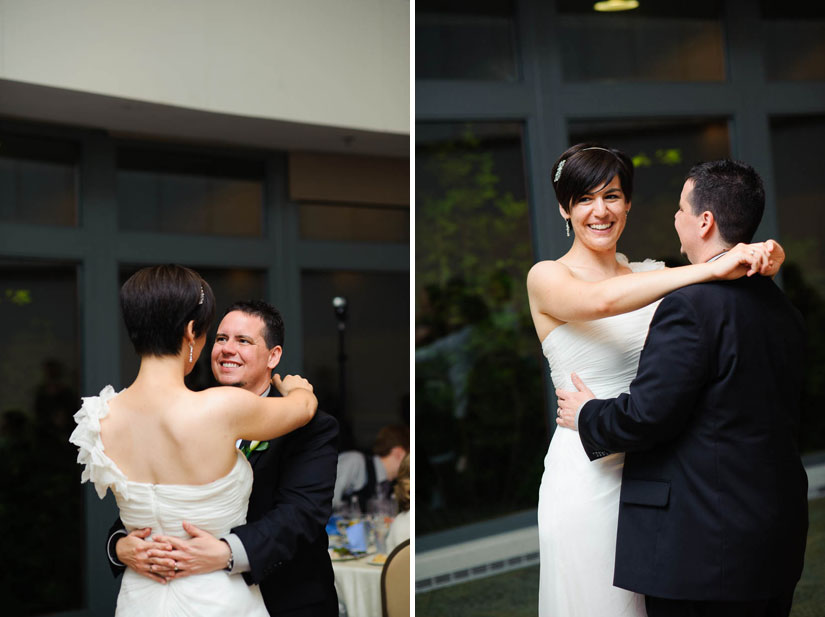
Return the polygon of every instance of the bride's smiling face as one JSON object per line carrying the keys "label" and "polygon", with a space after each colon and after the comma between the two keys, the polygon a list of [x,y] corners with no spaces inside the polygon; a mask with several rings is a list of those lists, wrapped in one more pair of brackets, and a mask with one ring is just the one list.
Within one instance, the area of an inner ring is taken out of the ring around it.
{"label": "bride's smiling face", "polygon": [[[627,213],[632,205],[626,199],[618,176],[614,176],[612,180],[607,184],[583,195],[571,205],[569,217],[577,241],[595,250],[601,250],[615,246],[625,226]],[[567,214],[562,210],[562,217]]]}

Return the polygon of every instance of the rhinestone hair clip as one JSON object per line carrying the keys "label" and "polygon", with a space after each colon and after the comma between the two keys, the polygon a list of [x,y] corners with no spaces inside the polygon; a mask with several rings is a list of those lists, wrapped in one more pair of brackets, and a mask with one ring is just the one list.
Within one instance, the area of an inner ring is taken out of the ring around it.
{"label": "rhinestone hair clip", "polygon": [[554,178],[554,183],[557,183],[561,175],[564,166],[566,162],[566,159],[562,159],[558,165]]}
{"label": "rhinestone hair clip", "polygon": [[202,285],[201,284],[200,297],[198,304],[201,305],[204,303],[204,289]]}

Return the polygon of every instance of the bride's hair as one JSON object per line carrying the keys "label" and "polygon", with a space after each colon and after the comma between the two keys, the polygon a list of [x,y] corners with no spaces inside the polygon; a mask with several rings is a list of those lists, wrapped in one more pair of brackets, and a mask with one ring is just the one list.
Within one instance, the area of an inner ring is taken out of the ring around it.
{"label": "bride's hair", "polygon": [[576,203],[580,197],[593,190],[598,190],[610,182],[617,174],[626,201],[630,202],[632,198],[634,170],[631,159],[620,150],[609,148],[593,143],[580,143],[569,148],[558,158],[552,170],[553,184],[557,199],[565,211],[569,213],[571,205]]}
{"label": "bride's hair", "polygon": [[197,338],[209,329],[215,315],[215,299],[209,284],[196,272],[180,265],[169,264],[143,268],[130,277],[121,288],[120,301],[125,324],[136,353],[155,356],[175,355],[180,352],[185,329],[189,321],[194,321],[194,333]]}

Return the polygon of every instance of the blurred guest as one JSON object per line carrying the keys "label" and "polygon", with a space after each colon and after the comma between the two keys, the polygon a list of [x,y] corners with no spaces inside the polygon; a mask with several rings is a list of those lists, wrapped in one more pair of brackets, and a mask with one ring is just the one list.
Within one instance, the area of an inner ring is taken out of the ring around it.
{"label": "blurred guest", "polygon": [[394,492],[399,507],[399,511],[390,527],[386,541],[386,550],[388,554],[400,543],[410,538],[410,457],[408,453],[400,464]]}
{"label": "blurred guest", "polygon": [[390,499],[392,482],[397,478],[401,461],[409,452],[409,427],[402,425],[387,425],[380,429],[376,437],[371,453],[352,450],[339,453],[338,464],[333,500],[333,508],[339,509],[356,501],[362,513],[367,513],[367,503],[372,499]]}

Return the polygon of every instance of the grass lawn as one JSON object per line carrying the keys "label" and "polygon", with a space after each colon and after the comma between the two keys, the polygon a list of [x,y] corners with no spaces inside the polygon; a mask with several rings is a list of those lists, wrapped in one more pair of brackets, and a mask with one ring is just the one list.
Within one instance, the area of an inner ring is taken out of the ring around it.
{"label": "grass lawn", "polygon": [[[537,613],[537,601],[539,574],[539,567],[535,566],[463,584],[416,595],[415,600],[415,616],[420,617],[535,617]],[[804,571],[801,580],[796,589],[791,617],[825,617],[825,498],[811,501],[809,506],[810,520]]]}

